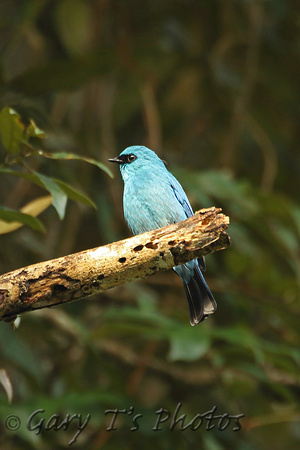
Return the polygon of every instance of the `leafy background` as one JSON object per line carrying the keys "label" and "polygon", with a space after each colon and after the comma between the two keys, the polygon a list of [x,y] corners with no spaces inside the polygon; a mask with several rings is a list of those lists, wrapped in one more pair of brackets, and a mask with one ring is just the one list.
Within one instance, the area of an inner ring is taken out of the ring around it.
{"label": "leafy background", "polygon": [[[116,167],[114,180],[106,173],[107,160],[129,145],[144,144],[158,152],[185,188],[195,209],[219,205],[232,218],[229,231],[232,241],[231,249],[208,256],[206,278],[218,302],[218,312],[201,326],[190,328],[185,295],[179,279],[172,270],[64,307],[25,314],[16,330],[4,322],[0,327],[1,382],[0,391],[0,448],[65,449],[77,430],[75,423],[66,430],[45,430],[45,423],[52,414],[60,414],[60,421],[68,414],[92,414],[89,423],[73,445],[77,448],[142,448],[267,449],[297,448],[299,444],[299,300],[300,266],[299,244],[300,216],[299,201],[300,178],[299,149],[300,91],[300,2],[280,0],[154,0],[140,2],[136,0],[2,0],[0,4],[1,117],[0,180],[0,273],[102,244],[130,236],[122,216],[122,183]],[[217,406],[216,414],[245,415],[240,421],[242,429],[234,432],[232,421],[226,430],[205,430],[206,420],[198,430],[170,430],[171,419],[161,425],[162,431],[153,431],[159,407],[174,412],[180,402],[186,423]],[[121,414],[117,421],[117,431],[107,431],[112,417],[104,412],[116,408],[130,410],[142,414],[139,431],[131,431],[133,415]],[[25,428],[29,415],[37,409],[45,409],[43,430],[39,435]],[[17,431],[7,431],[4,421],[9,414],[17,414],[23,423]],[[8,126],[14,131],[13,147],[7,140]]]}

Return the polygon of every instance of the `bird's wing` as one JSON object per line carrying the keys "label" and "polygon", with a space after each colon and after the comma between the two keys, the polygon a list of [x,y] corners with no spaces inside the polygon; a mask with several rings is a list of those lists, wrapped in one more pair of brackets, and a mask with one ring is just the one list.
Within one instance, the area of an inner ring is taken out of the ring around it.
{"label": "bird's wing", "polygon": [[[185,212],[187,218],[188,218],[194,215],[194,213],[189,201],[182,187],[175,177],[172,176],[172,178],[170,178],[170,185],[177,200],[182,206]],[[206,271],[206,267],[205,258],[201,257],[197,259],[202,271]]]}
{"label": "bird's wing", "polygon": [[194,214],[193,210],[185,193],[182,187],[178,181],[173,177],[171,178],[174,178],[170,180],[170,184],[174,194],[177,200],[182,206],[186,215],[187,218],[193,216]]}

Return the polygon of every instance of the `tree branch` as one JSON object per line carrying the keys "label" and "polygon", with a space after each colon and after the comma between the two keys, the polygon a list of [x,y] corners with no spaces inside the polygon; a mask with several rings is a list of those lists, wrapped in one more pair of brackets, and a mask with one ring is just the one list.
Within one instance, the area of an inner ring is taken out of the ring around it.
{"label": "tree branch", "polygon": [[92,295],[136,279],[145,277],[215,251],[227,248],[230,244],[229,236],[224,231],[229,223],[229,218],[221,213],[221,209],[214,207],[198,211],[194,216],[184,221],[100,247],[48,261],[35,264],[0,276],[0,320],[13,321],[17,315],[24,312],[69,302]]}

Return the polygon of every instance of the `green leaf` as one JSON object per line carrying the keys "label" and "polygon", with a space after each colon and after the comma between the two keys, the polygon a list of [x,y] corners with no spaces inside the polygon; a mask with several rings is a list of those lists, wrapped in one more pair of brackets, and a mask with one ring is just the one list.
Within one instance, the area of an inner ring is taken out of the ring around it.
{"label": "green leaf", "polygon": [[[39,231],[45,231],[44,227],[40,221],[36,218],[28,214],[25,214],[21,212],[8,208],[1,206],[0,209],[0,218],[5,222],[20,222],[31,227],[32,228]],[[1,229],[1,220],[0,223],[0,234],[2,234]]]}
{"label": "green leaf", "polygon": [[45,132],[37,126],[34,120],[32,119],[30,119],[30,121],[29,125],[26,129],[26,133],[28,137],[33,137],[42,139],[46,137]]}
{"label": "green leaf", "polygon": [[24,136],[25,128],[20,119],[20,116],[11,108],[5,108],[1,110],[0,117],[0,134],[3,145],[9,154],[15,155],[19,153],[24,142]]}
{"label": "green leaf", "polygon": [[52,159],[73,160],[78,160],[86,162],[96,166],[107,173],[111,178],[113,178],[113,174],[109,168],[105,165],[93,159],[78,155],[65,152],[49,153],[44,152],[39,150],[39,154],[47,158]]}
{"label": "green leaf", "polygon": [[61,220],[64,218],[65,210],[67,201],[67,197],[66,193],[62,190],[54,180],[46,176],[41,174],[38,172],[32,171],[32,173],[26,173],[14,171],[8,168],[0,168],[0,172],[10,174],[22,178],[26,179],[46,189],[52,196],[52,203],[56,210]]}
{"label": "green leaf", "polygon": [[52,203],[56,210],[60,219],[63,220],[65,213],[66,206],[67,202],[67,197],[66,193],[62,190],[54,180],[46,176],[34,171],[31,172],[39,179],[39,180],[45,188],[52,196]]}
{"label": "green leaf", "polygon": [[41,187],[44,187],[43,183],[40,180],[34,173],[29,173],[21,172],[13,170],[8,167],[0,167],[0,172],[4,173],[21,178],[25,179]]}
{"label": "green leaf", "polygon": [[[46,196],[40,197],[35,199],[22,207],[20,211],[21,213],[26,214],[30,216],[35,217],[38,215],[50,206],[52,202],[52,198],[51,194]],[[9,222],[10,223],[0,220],[0,234],[4,234],[9,233],[16,230],[24,225],[24,223],[15,221]]]}
{"label": "green leaf", "polygon": [[172,361],[178,360],[187,361],[194,361],[200,358],[207,352],[210,347],[210,339],[200,330],[198,333],[199,327],[198,329],[187,326],[183,326],[171,332],[170,337],[170,344],[169,359]]}
{"label": "green leaf", "polygon": [[88,196],[83,194],[68,184],[63,181],[53,178],[53,180],[68,197],[69,198],[73,200],[78,201],[82,203],[92,207],[96,209],[96,205]]}
{"label": "green leaf", "polygon": [[41,174],[38,172],[32,170],[32,173],[26,173],[14,171],[8,168],[0,168],[0,172],[6,173],[12,175],[23,178],[36,184],[41,187],[45,188],[52,196],[52,203],[56,210],[61,220],[64,218],[65,211],[67,200],[67,196],[65,192],[61,189],[55,181],[51,178]]}
{"label": "green leaf", "polygon": [[262,350],[261,342],[255,335],[252,331],[244,326],[239,325],[234,327],[227,327],[210,330],[212,336],[221,339],[225,341],[229,344],[237,347],[239,346],[252,351],[256,359],[260,363],[264,361],[264,353]]}
{"label": "green leaf", "polygon": [[[96,208],[95,203],[87,196],[81,193],[77,190],[65,182],[55,178],[51,178],[52,181],[71,199]],[[5,167],[0,168],[0,172],[15,176],[21,178],[25,179],[45,189],[45,187],[40,178],[38,177],[36,172],[28,173],[15,171],[9,168]],[[44,178],[48,178],[46,176],[42,175]]]}

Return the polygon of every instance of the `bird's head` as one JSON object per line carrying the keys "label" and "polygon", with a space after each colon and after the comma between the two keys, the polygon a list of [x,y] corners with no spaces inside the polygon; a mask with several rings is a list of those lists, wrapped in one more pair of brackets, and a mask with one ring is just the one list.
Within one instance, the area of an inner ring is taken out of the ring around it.
{"label": "bird's head", "polygon": [[127,148],[117,157],[109,159],[110,162],[114,162],[119,164],[122,177],[126,181],[130,177],[136,175],[143,170],[158,170],[160,167],[165,169],[164,162],[157,156],[155,152],[151,150],[144,146],[132,146]]}

